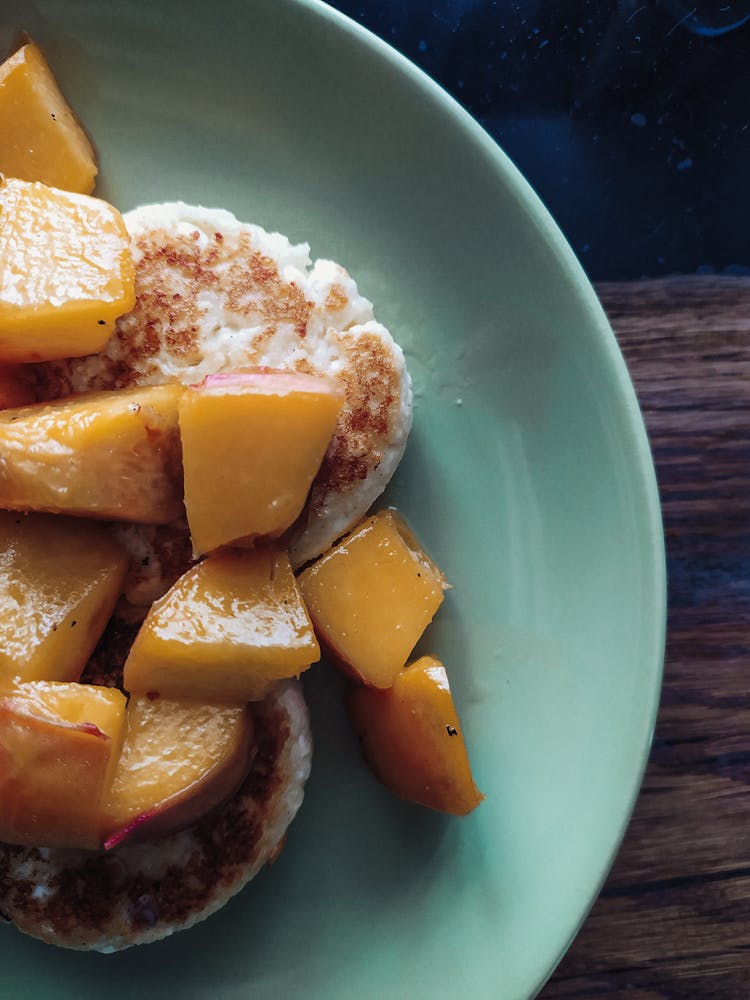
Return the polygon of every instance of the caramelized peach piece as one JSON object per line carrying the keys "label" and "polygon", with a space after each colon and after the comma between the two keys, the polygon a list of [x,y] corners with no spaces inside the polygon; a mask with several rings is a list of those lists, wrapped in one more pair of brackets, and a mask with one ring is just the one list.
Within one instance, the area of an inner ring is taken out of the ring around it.
{"label": "caramelized peach piece", "polygon": [[127,709],[126,735],[114,778],[104,806],[105,847],[111,848],[125,842],[166,834],[192,824],[231,795],[245,778],[251,759],[252,719],[247,706],[219,706],[131,696]]}
{"label": "caramelized peach piece", "polygon": [[87,194],[93,189],[97,172],[96,156],[90,142],[64,97],[46,60],[35,43],[28,43],[21,47],[0,66],[0,173],[28,181],[37,181],[69,191]]}
{"label": "caramelized peach piece", "polygon": [[465,815],[474,809],[484,798],[474,784],[464,740],[444,667],[436,658],[427,656],[411,664],[397,676],[392,687],[384,691],[361,687],[352,691],[347,699],[350,714],[361,740],[365,757],[379,780],[395,794],[424,806],[452,814]]}
{"label": "caramelized peach piece", "polygon": [[225,702],[253,701],[264,697],[276,681],[298,675],[319,658],[319,649],[285,552],[276,548],[262,548],[252,552],[226,550],[210,556],[187,572],[162,599],[154,604],[136,638],[124,669],[124,687],[132,693],[157,693],[165,698]]}
{"label": "caramelized peach piece", "polygon": [[330,441],[344,398],[344,390],[330,379],[285,372],[262,370],[210,375],[200,385],[188,387],[180,405],[180,426],[183,450],[186,510],[195,552],[206,553],[222,545],[263,536],[277,537],[297,519]]}
{"label": "caramelized peach piece", "polygon": [[102,200],[16,179],[6,179],[0,186],[0,360],[6,362],[28,362],[87,355],[103,349],[114,327],[115,320],[134,306],[134,268],[127,229],[118,211]]}
{"label": "caramelized peach piece", "polygon": [[48,847],[73,847],[96,848],[101,845],[101,818],[102,802],[113,776],[122,740],[125,716],[125,696],[118,690],[90,685],[32,682],[5,687],[0,695],[0,840],[9,843]]}
{"label": "caramelized peach piece", "polygon": [[0,411],[0,507],[13,510],[31,510],[146,523],[169,523],[182,513],[182,483],[177,408],[182,386],[166,385],[107,392],[83,393],[50,403]]}
{"label": "caramelized peach piece", "polygon": [[379,688],[389,688],[442,601],[446,584],[442,573],[423,551],[404,523],[393,510],[385,510],[365,520],[340,542],[300,575],[299,585],[317,634],[337,663],[364,683]]}
{"label": "caramelized peach piece", "polygon": [[128,564],[128,557],[102,527],[86,521],[48,515],[28,515],[0,511],[0,677],[7,679],[63,681],[77,681],[112,612],[121,590]]}

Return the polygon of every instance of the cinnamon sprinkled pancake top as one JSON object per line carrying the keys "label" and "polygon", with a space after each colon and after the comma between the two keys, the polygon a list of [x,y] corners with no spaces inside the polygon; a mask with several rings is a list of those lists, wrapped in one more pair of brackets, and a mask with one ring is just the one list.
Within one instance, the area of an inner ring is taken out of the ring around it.
{"label": "cinnamon sprinkled pancake top", "polygon": [[107,347],[98,355],[37,366],[38,397],[48,398],[91,389],[108,389],[173,381],[195,383],[208,374],[244,366],[265,366],[336,377],[346,388],[346,401],[329,449],[291,543],[292,562],[299,566],[323,551],[363,515],[387,484],[403,453],[411,423],[411,385],[402,352],[385,327],[375,321],[371,303],[359,294],[356,284],[342,266],[323,259],[310,266],[307,245],[292,245],[285,237],[239,221],[228,212],[176,203],[140,207],[124,217],[132,236],[136,273],[136,303],[133,311],[121,318]]}

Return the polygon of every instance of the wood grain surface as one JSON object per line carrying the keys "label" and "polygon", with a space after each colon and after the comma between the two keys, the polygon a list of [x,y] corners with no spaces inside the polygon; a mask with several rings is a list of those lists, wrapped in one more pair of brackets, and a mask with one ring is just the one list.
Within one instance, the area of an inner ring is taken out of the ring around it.
{"label": "wood grain surface", "polygon": [[638,391],[652,446],[662,499],[669,575],[668,639],[662,700],[648,770],[632,820],[611,875],[575,942],[540,996],[545,1000],[623,996],[635,1000],[746,1000],[750,997],[750,278],[692,278],[597,286]]}

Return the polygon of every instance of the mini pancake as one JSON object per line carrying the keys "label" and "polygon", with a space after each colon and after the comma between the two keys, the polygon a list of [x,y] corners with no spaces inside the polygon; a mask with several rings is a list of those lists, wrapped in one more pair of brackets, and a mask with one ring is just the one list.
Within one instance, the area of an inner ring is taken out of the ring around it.
{"label": "mini pancake", "polygon": [[309,774],[312,748],[307,707],[297,682],[287,682],[253,708],[257,747],[250,771],[238,793],[189,829],[155,840],[102,852],[37,848],[0,844],[0,914],[23,932],[65,948],[111,952],[160,939],[190,927],[217,911],[249,882],[266,863],[274,859],[282,847],[286,830],[302,802],[304,784]]}
{"label": "mini pancake", "polygon": [[240,221],[228,212],[176,202],[142,207],[125,215],[136,266],[136,303],[133,311],[120,319],[109,343],[99,355],[36,366],[39,398],[64,396],[74,392],[170,382],[196,383],[208,374],[251,365],[333,376],[345,386],[346,400],[333,437],[303,514],[290,538],[290,557],[297,568],[320,554],[362,517],[390,480],[404,452],[412,418],[412,389],[402,352],[386,328],[375,320],[371,303],[359,294],[356,284],[342,266],[325,259],[311,265],[308,244],[292,245],[286,237]]}
{"label": "mini pancake", "polygon": [[[42,401],[82,391],[174,382],[195,383],[208,374],[253,365],[337,377],[346,389],[346,402],[305,511],[289,537],[292,561],[299,567],[321,553],[358,521],[387,485],[404,451],[412,417],[412,389],[403,354],[347,272],[331,260],[310,261],[309,248],[239,221],[224,211],[175,203],[142,207],[126,215],[136,266],[136,303],[132,312],[121,318],[106,348],[98,355],[33,366],[35,395]],[[233,797],[187,830],[159,839],[102,853],[0,845],[0,913],[26,933],[64,947],[109,952],[156,940],[191,926],[217,910],[277,854],[302,798],[312,756],[308,712],[298,684],[290,681],[253,707],[257,748],[247,780]],[[132,558],[120,617],[135,622],[190,564],[191,550],[185,520],[164,526],[117,524],[111,528]],[[117,666],[124,660],[134,627],[112,623],[82,677],[90,683],[118,683]]]}

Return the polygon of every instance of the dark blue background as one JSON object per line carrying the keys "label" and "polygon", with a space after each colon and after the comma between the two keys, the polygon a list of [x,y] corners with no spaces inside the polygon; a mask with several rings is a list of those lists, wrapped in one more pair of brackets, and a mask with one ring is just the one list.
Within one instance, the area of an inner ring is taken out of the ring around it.
{"label": "dark blue background", "polygon": [[750,273],[750,1],[614,0],[432,0],[331,0],[332,4],[398,48],[458,99],[498,141],[545,201],[593,280],[701,272]]}

